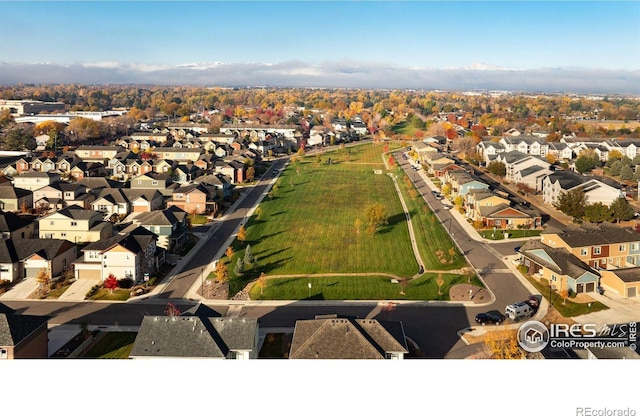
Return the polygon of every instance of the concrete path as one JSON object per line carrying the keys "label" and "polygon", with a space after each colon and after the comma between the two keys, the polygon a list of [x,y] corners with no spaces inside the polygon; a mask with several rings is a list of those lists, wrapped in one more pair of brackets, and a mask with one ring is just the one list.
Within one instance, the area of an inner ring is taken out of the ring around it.
{"label": "concrete path", "polygon": [[0,300],[22,300],[27,299],[29,295],[35,291],[38,285],[34,277],[29,279],[24,279],[16,284],[6,292],[0,296]]}
{"label": "concrete path", "polygon": [[57,300],[64,301],[71,301],[75,302],[84,300],[86,295],[90,290],[94,286],[100,283],[100,279],[80,279],[73,283]]}

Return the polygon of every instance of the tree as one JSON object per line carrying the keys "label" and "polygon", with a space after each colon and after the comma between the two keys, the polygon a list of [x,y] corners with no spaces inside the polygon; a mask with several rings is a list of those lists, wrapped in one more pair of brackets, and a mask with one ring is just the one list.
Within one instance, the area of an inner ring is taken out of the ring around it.
{"label": "tree", "polygon": [[626,180],[624,181],[630,180],[632,179],[634,174],[633,170],[630,165],[626,165],[621,168],[620,173],[619,175],[621,180]]}
{"label": "tree", "polygon": [[401,288],[400,295],[405,295],[405,291],[409,286],[409,279],[407,278],[401,278],[399,282]]}
{"label": "tree", "polygon": [[216,276],[216,280],[221,283],[225,283],[228,282],[229,278],[229,273],[226,265],[224,261],[220,260],[216,263],[216,267],[214,272]]}
{"label": "tree", "polygon": [[246,239],[246,230],[244,226],[242,225],[241,225],[238,231],[237,235],[237,239],[242,242],[244,242]]}
{"label": "tree", "polygon": [[628,201],[624,197],[620,197],[611,204],[609,208],[610,213],[613,220],[618,222],[631,220],[633,218],[634,212]]}
{"label": "tree", "polygon": [[487,333],[485,337],[484,344],[485,349],[490,359],[519,359],[524,358],[525,354],[523,350],[520,347],[517,338],[517,332],[514,330],[492,330]]}
{"label": "tree", "polygon": [[246,179],[249,183],[250,182],[254,180],[255,173],[255,169],[254,166],[249,166],[246,171]]}
{"label": "tree", "polygon": [[233,258],[234,254],[235,254],[232,246],[228,246],[225,252],[225,255],[231,259]]}
{"label": "tree", "polygon": [[48,269],[43,267],[39,271],[36,277],[36,281],[39,283],[41,290],[45,291],[46,292],[48,287],[50,283],[50,275]]}
{"label": "tree", "polygon": [[617,160],[610,165],[609,172],[612,176],[619,176],[624,165],[621,161]]}
{"label": "tree", "polygon": [[599,158],[595,155],[582,154],[575,160],[575,169],[581,174],[585,172],[589,171],[598,166],[600,162]]}
{"label": "tree", "polygon": [[9,129],[0,140],[3,150],[13,150],[17,151],[28,150],[35,150],[36,145],[33,133],[33,127],[21,125],[20,126],[16,126]]}
{"label": "tree", "polygon": [[65,132],[70,138],[82,141],[90,139],[96,139],[100,138],[102,134],[103,124],[100,122],[87,118],[82,117],[78,117],[71,120],[65,130]]}
{"label": "tree", "polygon": [[243,259],[239,257],[236,262],[235,269],[234,267],[234,272],[237,276],[241,276],[244,274],[245,270],[245,265]]}
{"label": "tree", "polygon": [[181,312],[177,306],[172,303],[167,303],[167,304],[164,311],[165,315],[169,316],[171,317],[180,315]]}
{"label": "tree", "polygon": [[554,205],[555,208],[573,218],[573,222],[580,223],[585,215],[585,208],[587,200],[583,190],[579,188],[576,188],[560,194],[557,201]]}
{"label": "tree", "polygon": [[251,266],[255,260],[253,255],[252,250],[250,245],[247,245],[244,255],[244,264],[248,266]]}
{"label": "tree", "polygon": [[495,161],[491,161],[487,167],[487,170],[491,173],[497,176],[502,177],[506,176],[506,166],[503,162]]}
{"label": "tree", "polygon": [[441,273],[439,273],[437,279],[436,278],[436,283],[438,287],[438,295],[440,296],[442,295],[441,288],[444,284],[445,283]]}
{"label": "tree", "polygon": [[452,188],[451,184],[447,183],[445,183],[442,187],[442,192],[444,195],[448,197],[450,195]]}
{"label": "tree", "polygon": [[262,272],[256,282],[257,285],[260,289],[260,294],[263,295],[264,288],[266,287],[266,276],[264,272]]}
{"label": "tree", "polygon": [[611,220],[611,213],[608,206],[600,202],[595,203],[587,205],[584,212],[584,220],[594,223],[600,223]]}
{"label": "tree", "polygon": [[118,287],[118,281],[116,277],[112,274],[108,274],[110,275],[105,279],[104,284],[104,286],[107,290],[108,288],[110,292],[113,292],[113,288],[114,289]]}
{"label": "tree", "polygon": [[565,288],[560,291],[560,295],[563,300],[563,305],[566,305],[566,301],[569,296],[569,292],[568,289]]}
{"label": "tree", "polygon": [[379,227],[389,224],[388,223],[387,213],[385,205],[380,203],[375,204],[371,205],[366,209],[367,229],[370,235],[374,235]]}

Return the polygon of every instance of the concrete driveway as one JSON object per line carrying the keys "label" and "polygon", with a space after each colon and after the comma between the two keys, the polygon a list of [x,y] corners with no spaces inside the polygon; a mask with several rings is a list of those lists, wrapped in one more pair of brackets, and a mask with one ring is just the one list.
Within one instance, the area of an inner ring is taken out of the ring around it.
{"label": "concrete driveway", "polygon": [[24,279],[20,282],[16,284],[5,293],[0,296],[0,300],[22,300],[26,299],[35,291],[38,286],[38,284],[35,278],[31,278],[29,279]]}
{"label": "concrete driveway", "polygon": [[58,299],[62,301],[80,301],[84,300],[87,293],[93,286],[100,283],[100,279],[80,279],[73,283]]}
{"label": "concrete driveway", "polygon": [[584,315],[573,318],[577,323],[594,323],[600,326],[604,324],[609,324],[635,322],[640,322],[640,297],[630,298],[625,298],[621,297],[612,291],[605,288],[605,294],[601,295],[597,293],[589,293],[589,296],[611,308],[609,309]]}

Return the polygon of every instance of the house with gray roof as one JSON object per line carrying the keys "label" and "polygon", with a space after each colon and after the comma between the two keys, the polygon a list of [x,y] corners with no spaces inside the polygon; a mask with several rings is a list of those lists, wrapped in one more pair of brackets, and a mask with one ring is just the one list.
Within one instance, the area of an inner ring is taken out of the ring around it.
{"label": "house with gray roof", "polygon": [[[77,257],[77,249],[75,244],[69,241],[61,239],[14,239],[5,241],[12,241],[16,253],[22,264],[24,275],[18,276],[28,279],[35,279],[42,270],[46,271],[51,279],[61,275],[64,270],[68,268]],[[19,269],[18,273],[22,274]]]}
{"label": "house with gray roof", "polygon": [[0,360],[11,359],[39,359],[48,357],[48,323],[49,317],[45,316],[28,315],[24,315],[13,313],[0,313]]}
{"label": "house with gray roof", "polygon": [[21,211],[23,207],[28,208],[32,207],[33,203],[33,195],[32,191],[25,189],[15,187],[11,185],[0,186],[0,210],[7,211]]}
{"label": "house with gray roof", "polygon": [[403,327],[401,322],[388,322],[368,319],[341,318],[336,315],[318,316],[311,320],[297,320],[295,326],[289,355],[289,359],[403,359],[408,352],[408,347]]}
{"label": "house with gray roof", "polygon": [[542,166],[537,165],[533,165],[515,173],[514,178],[514,182],[517,184],[523,184],[533,190],[538,192],[542,191],[543,187],[544,178],[554,172],[549,169]]}
{"label": "house with gray roof", "polygon": [[34,238],[36,231],[36,222],[34,217],[29,215],[18,215],[14,213],[0,211],[0,232],[2,235],[2,239],[23,238]]}
{"label": "house with gray roof", "polygon": [[568,171],[557,171],[545,177],[543,181],[542,195],[545,204],[553,206],[558,200],[561,194],[576,189],[581,189],[584,193],[588,203],[591,204],[598,202],[609,205],[619,198],[624,197],[624,193],[619,189],[594,178],[588,178],[574,172]]}
{"label": "house with gray roof", "polygon": [[38,218],[39,238],[44,239],[66,239],[75,243],[79,243],[92,242],[111,237],[113,233],[113,228],[112,223],[103,220],[103,215],[93,210],[88,210],[76,205],[72,205],[53,213]]}
{"label": "house with gray roof", "polygon": [[169,207],[167,209],[141,213],[135,216],[131,221],[135,224],[141,226],[158,235],[158,240],[157,245],[172,253],[179,251],[187,240],[187,213],[178,207]]}
{"label": "house with gray roof", "polygon": [[135,359],[166,358],[241,359],[252,359],[258,357],[258,320],[253,318],[228,318],[208,317],[193,315],[181,315],[177,316],[145,316],[139,330],[129,357]]}

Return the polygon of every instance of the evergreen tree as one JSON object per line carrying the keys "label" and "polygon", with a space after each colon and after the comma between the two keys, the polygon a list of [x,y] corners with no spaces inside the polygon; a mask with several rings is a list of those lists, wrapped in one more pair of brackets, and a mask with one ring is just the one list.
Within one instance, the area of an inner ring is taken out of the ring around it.
{"label": "evergreen tree", "polygon": [[243,258],[238,258],[234,269],[234,273],[238,276],[242,276],[243,275],[245,270]]}
{"label": "evergreen tree", "polygon": [[247,245],[244,255],[244,264],[247,266],[249,266],[253,264],[254,260],[254,258],[251,247],[250,245]]}

